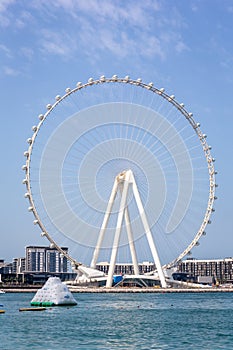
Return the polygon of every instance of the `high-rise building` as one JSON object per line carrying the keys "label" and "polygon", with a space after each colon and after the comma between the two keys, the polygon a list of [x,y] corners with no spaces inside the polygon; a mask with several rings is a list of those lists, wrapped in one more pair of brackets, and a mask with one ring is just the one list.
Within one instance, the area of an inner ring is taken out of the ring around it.
{"label": "high-rise building", "polygon": [[[68,264],[66,256],[62,254],[55,248],[48,247],[42,246],[26,246],[26,271],[39,272],[50,272],[52,273],[67,272],[68,268]],[[62,247],[62,250],[68,254],[68,247]]]}
{"label": "high-rise building", "polygon": [[13,265],[12,272],[14,273],[18,273],[16,274],[24,272],[26,267],[25,268],[26,261],[25,257],[22,257],[18,258],[14,258],[13,261]]}

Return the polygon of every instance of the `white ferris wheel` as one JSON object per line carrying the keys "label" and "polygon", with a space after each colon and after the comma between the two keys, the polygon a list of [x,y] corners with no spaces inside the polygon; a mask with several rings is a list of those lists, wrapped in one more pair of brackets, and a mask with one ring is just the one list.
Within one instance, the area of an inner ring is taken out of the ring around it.
{"label": "white ferris wheel", "polygon": [[[164,90],[154,87],[153,83],[146,84],[140,79],[120,78],[115,75],[110,78],[102,76],[98,79],[90,78],[87,83],[78,82],[75,88],[67,88],[63,96],[57,95],[54,103],[48,104],[46,114],[40,114],[38,124],[32,127],[33,135],[27,141],[29,145],[28,150],[24,152],[27,161],[23,167],[26,176],[23,181],[27,189],[25,196],[29,201],[29,209],[34,215],[34,224],[40,226],[41,234],[55,247],[70,260],[73,266],[85,264],[94,268],[99,261],[110,261],[107,285],[110,286],[116,262],[132,262],[135,275],[139,272],[138,263],[144,261],[154,261],[162,286],[166,285],[162,269],[171,267],[191,252],[205,233],[205,228],[209,224],[214,202],[216,185],[215,178],[214,160],[210,152],[211,148],[207,143],[205,135],[191,113],[186,110],[183,103],[178,103],[173,95],[168,95]],[[61,248],[65,246],[69,246],[69,254]]]}

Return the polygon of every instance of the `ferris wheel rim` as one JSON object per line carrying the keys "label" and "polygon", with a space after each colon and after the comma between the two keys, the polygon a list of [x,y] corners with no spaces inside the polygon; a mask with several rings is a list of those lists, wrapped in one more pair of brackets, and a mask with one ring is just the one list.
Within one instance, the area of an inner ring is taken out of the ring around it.
{"label": "ferris wheel rim", "polygon": [[39,115],[39,123],[35,126],[32,127],[33,135],[27,141],[29,145],[28,150],[24,152],[26,159],[26,163],[22,168],[25,172],[25,178],[23,182],[26,186],[27,191],[24,196],[29,200],[29,206],[28,210],[32,212],[35,219],[34,224],[39,226],[41,230],[41,235],[46,237],[49,241],[51,245],[55,247],[59,251],[71,262],[73,266],[77,266],[83,264],[72,257],[60,247],[51,236],[47,230],[40,217],[35,204],[32,193],[31,188],[30,170],[31,158],[34,144],[40,129],[53,110],[64,100],[69,96],[83,89],[93,85],[109,83],[131,84],[148,90],[160,96],[175,107],[184,117],[193,129],[198,137],[202,147],[207,164],[209,177],[209,193],[207,206],[204,215],[204,217],[198,230],[194,237],[188,246],[180,253],[178,257],[163,266],[165,268],[169,268],[173,266],[191,252],[192,248],[199,244],[199,240],[205,233],[205,229],[208,224],[211,223],[210,219],[211,215],[214,210],[213,205],[216,198],[215,195],[215,189],[217,186],[215,179],[216,171],[215,172],[214,161],[215,161],[210,152],[211,148],[206,141],[206,135],[202,133],[200,126],[201,125],[194,120],[193,114],[189,112],[184,108],[184,104],[177,101],[174,95],[168,95],[163,88],[160,89],[156,87],[155,88],[153,83],[145,83],[140,79],[131,79],[128,75],[124,78],[119,78],[114,74],[110,79],[103,76],[95,80],[91,78],[85,83],[78,82],[75,88],[67,88],[63,96],[57,95],[53,104],[48,104],[46,107],[48,112]]}

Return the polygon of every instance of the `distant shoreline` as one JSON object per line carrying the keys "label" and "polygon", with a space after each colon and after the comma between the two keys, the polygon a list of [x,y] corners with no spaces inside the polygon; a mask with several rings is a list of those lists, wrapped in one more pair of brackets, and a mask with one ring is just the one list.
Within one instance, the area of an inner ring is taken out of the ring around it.
{"label": "distant shoreline", "polygon": [[[215,288],[162,288],[114,288],[82,287],[75,287],[73,286],[69,288],[72,293],[163,293],[219,293],[233,293],[233,288],[223,288],[219,287]],[[10,287],[1,289],[6,293],[35,293],[42,287],[34,288],[21,288]]]}

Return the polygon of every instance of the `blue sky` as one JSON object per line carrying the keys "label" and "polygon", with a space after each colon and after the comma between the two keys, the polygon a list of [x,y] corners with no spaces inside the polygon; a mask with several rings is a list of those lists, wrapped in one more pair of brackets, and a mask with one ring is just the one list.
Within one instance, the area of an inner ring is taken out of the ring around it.
{"label": "blue sky", "polygon": [[212,218],[212,224],[208,226],[207,234],[196,251],[195,256],[199,258],[218,258],[233,256],[233,204],[232,175],[233,171],[232,152],[233,147],[232,134],[233,125],[232,118],[233,101],[232,97],[233,85],[233,4],[231,0],[199,0],[154,1],[60,0],[55,1],[47,0],[0,0],[0,69],[1,103],[1,225],[0,257],[10,262],[14,257],[23,256],[25,245],[36,244],[45,244],[44,239],[40,238],[40,231],[32,223],[33,218],[27,211],[28,204],[24,198],[25,187],[21,184],[24,175],[21,168],[25,161],[23,153],[27,148],[26,140],[31,134],[31,126],[37,123],[37,114],[44,113],[46,104],[52,102],[57,94],[63,94],[67,86],[74,87],[78,80],[84,82],[90,77],[109,76],[115,74],[122,76],[128,75],[135,79],[139,77],[146,82],[154,81],[155,86],[165,87],[167,92],[175,94],[177,100],[184,103],[193,112],[195,119],[201,123],[202,129],[208,136],[208,143],[212,145],[213,155],[216,159],[217,179],[218,184],[216,210]]}

